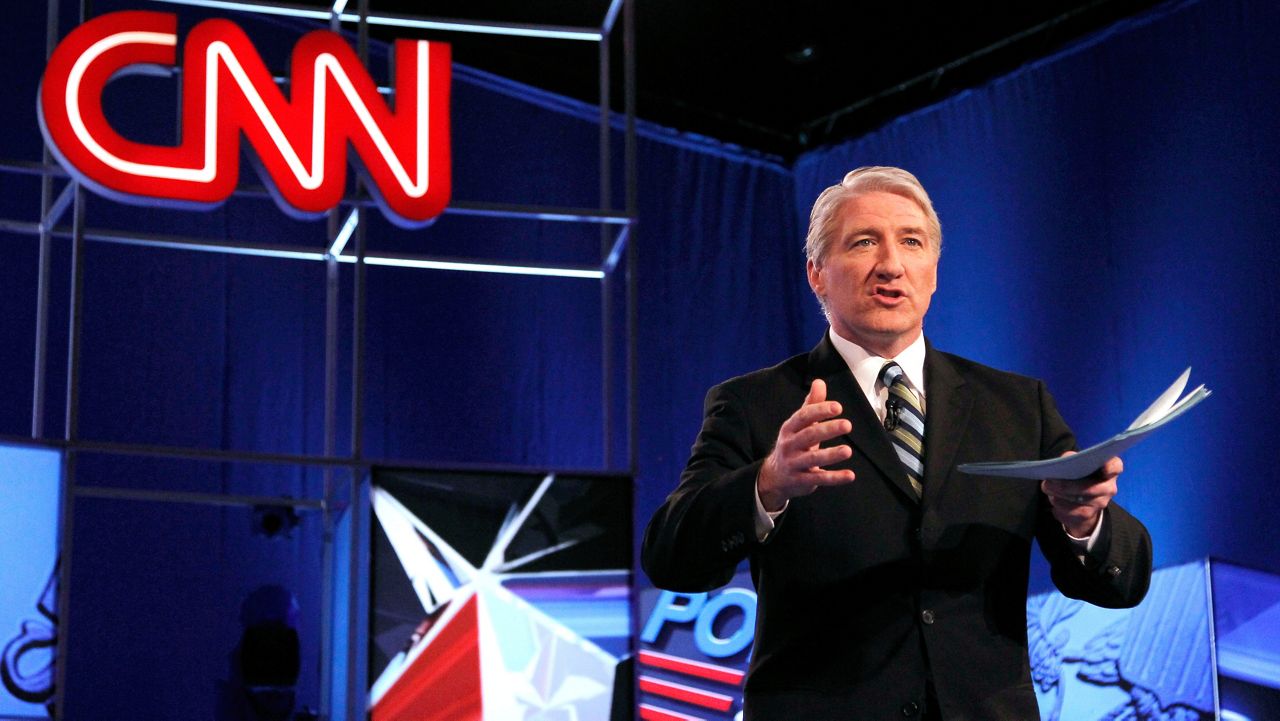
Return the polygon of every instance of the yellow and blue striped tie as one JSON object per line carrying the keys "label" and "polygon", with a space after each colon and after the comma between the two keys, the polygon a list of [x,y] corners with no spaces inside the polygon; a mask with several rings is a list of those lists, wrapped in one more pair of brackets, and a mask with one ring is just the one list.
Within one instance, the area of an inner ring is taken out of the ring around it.
{"label": "yellow and blue striped tie", "polygon": [[883,366],[879,376],[889,394],[886,411],[885,426],[890,435],[896,452],[906,472],[908,480],[918,497],[922,497],[924,470],[923,462],[924,414],[918,397],[907,385],[903,369],[895,362],[890,361]]}

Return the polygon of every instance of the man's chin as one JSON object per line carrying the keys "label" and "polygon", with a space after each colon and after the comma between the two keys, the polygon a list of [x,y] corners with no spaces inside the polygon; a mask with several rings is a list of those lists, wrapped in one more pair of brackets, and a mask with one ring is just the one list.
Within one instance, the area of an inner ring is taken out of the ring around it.
{"label": "man's chin", "polygon": [[856,326],[840,325],[836,326],[837,333],[846,339],[869,350],[874,350],[886,347],[893,347],[913,342],[922,330],[921,325],[907,324],[900,323],[885,323]]}
{"label": "man's chin", "polygon": [[854,329],[861,335],[881,341],[891,341],[898,340],[906,336],[913,337],[921,328],[921,324],[915,322],[914,318],[904,318],[902,313],[891,312],[879,313],[868,323]]}

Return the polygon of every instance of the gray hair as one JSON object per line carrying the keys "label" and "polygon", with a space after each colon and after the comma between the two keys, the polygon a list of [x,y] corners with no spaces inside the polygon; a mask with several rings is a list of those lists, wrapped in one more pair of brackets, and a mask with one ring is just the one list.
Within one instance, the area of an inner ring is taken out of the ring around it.
{"label": "gray hair", "polygon": [[883,166],[863,166],[847,173],[839,184],[827,188],[819,195],[812,208],[805,248],[807,259],[820,266],[838,229],[839,210],[847,200],[872,192],[886,192],[898,195],[913,201],[924,211],[928,225],[928,230],[934,243],[936,253],[941,253],[942,237],[940,221],[924,188],[914,175],[900,168]]}

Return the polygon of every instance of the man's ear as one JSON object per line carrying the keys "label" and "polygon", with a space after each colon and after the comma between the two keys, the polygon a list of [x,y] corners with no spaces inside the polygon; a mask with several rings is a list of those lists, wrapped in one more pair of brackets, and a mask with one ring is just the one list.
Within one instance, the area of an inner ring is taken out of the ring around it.
{"label": "man's ear", "polygon": [[816,295],[822,297],[825,293],[823,281],[821,267],[812,260],[807,260],[806,267],[808,279],[811,288]]}

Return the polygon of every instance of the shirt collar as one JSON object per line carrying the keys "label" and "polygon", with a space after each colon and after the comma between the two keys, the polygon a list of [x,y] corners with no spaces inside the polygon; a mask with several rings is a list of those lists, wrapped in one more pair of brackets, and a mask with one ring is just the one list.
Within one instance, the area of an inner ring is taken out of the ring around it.
{"label": "shirt collar", "polygon": [[924,375],[925,343],[922,333],[905,349],[895,357],[887,359],[869,352],[857,344],[843,338],[830,328],[828,334],[837,351],[849,367],[858,385],[867,396],[874,397],[877,393],[877,381],[883,365],[890,360],[896,361],[903,370],[908,384],[923,402],[925,396]]}

